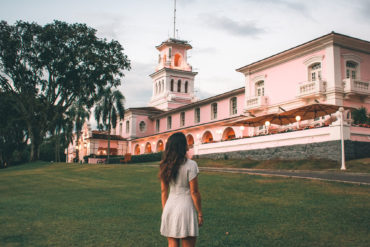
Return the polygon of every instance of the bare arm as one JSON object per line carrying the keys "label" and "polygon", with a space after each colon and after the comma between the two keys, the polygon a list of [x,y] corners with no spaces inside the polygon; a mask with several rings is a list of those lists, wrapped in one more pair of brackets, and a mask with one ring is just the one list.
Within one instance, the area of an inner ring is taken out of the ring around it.
{"label": "bare arm", "polygon": [[194,179],[189,182],[191,195],[194,205],[198,213],[198,222],[200,226],[203,224],[203,215],[201,205],[201,196],[198,187],[198,180],[196,176]]}
{"label": "bare arm", "polygon": [[161,193],[162,209],[163,209],[166,203],[168,196],[168,185],[161,180]]}

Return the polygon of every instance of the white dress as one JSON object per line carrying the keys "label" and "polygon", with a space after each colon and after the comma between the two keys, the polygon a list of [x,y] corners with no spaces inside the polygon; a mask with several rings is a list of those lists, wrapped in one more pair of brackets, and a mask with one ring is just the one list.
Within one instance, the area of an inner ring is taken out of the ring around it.
{"label": "white dress", "polygon": [[175,238],[184,238],[190,236],[198,236],[199,234],[197,214],[191,196],[190,191],[189,182],[197,176],[199,172],[197,164],[195,161],[188,159],[179,169],[176,181],[171,181],[169,184],[170,192],[164,208],[162,214],[161,226],[160,231],[163,236]]}

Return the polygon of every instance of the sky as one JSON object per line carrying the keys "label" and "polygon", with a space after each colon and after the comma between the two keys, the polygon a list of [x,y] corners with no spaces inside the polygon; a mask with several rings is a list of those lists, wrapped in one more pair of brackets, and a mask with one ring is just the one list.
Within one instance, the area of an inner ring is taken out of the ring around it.
{"label": "sky", "polygon": [[[198,73],[195,79],[195,89],[199,100],[244,86],[244,77],[236,69],[334,31],[339,33],[370,41],[370,0],[312,0],[308,1],[298,0],[177,0],[176,24],[177,38],[189,41],[194,48],[188,52],[188,61]],[[131,62],[131,71],[126,71],[120,89],[126,97],[125,108],[147,106],[152,94],[152,82],[149,76],[154,70],[159,57],[155,46],[173,35],[173,16],[174,0],[31,0],[0,0],[0,20],[4,20],[11,24],[18,20],[33,22],[43,25],[57,19],[70,23],[84,23],[96,29],[98,37],[117,40],[125,48],[124,52]]]}

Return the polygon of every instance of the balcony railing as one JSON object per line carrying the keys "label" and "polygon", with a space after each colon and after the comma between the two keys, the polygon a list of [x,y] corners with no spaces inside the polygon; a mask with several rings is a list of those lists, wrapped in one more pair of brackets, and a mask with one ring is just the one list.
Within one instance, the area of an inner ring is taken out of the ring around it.
{"label": "balcony railing", "polygon": [[348,78],[343,80],[344,88],[344,93],[351,94],[357,94],[366,95],[370,95],[370,91],[369,82],[366,82],[350,78]]}
{"label": "balcony railing", "polygon": [[246,110],[255,109],[255,108],[259,108],[267,106],[268,102],[268,97],[266,96],[251,96],[253,97],[248,97],[246,100]]}
{"label": "balcony railing", "polygon": [[326,92],[326,82],[322,80],[316,80],[314,81],[307,81],[299,83],[298,90],[298,96],[302,98],[309,97],[318,96]]}

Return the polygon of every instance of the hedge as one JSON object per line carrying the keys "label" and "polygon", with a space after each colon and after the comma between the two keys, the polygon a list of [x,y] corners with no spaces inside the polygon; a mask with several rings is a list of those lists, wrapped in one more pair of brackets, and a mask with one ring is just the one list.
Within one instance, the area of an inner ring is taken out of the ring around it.
{"label": "hedge", "polygon": [[140,163],[147,162],[160,161],[162,157],[162,153],[164,152],[158,152],[156,153],[145,154],[137,155],[132,155],[131,158],[131,162],[129,163]]}

